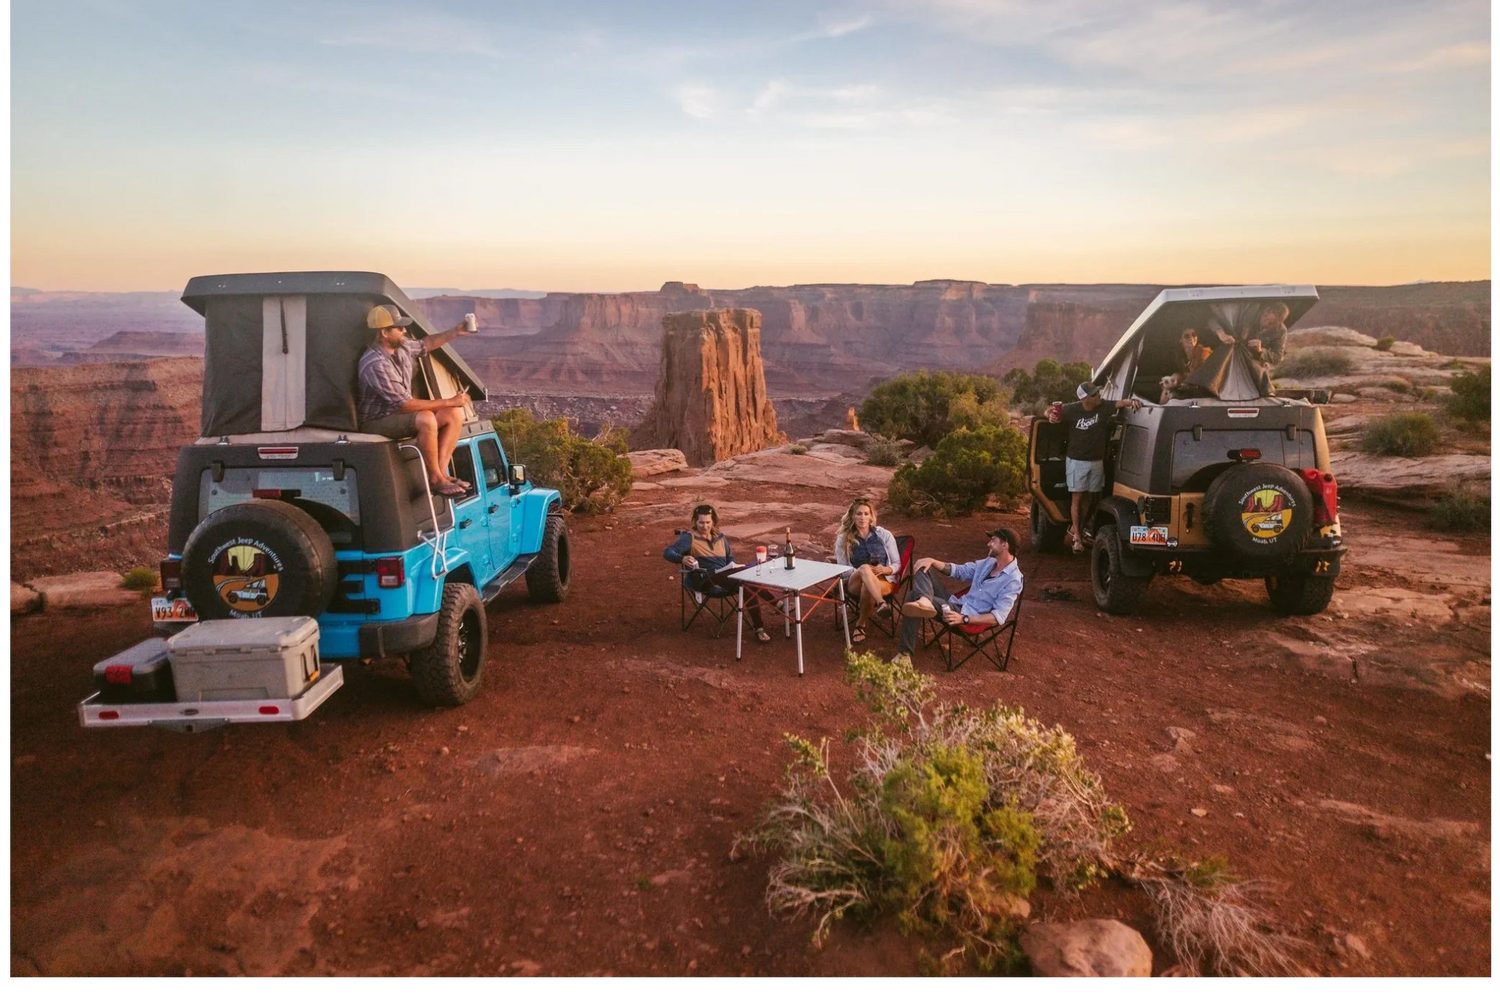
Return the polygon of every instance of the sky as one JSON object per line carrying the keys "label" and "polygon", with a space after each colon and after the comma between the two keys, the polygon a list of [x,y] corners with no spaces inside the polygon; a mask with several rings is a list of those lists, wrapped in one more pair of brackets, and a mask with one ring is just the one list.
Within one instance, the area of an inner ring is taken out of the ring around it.
{"label": "sky", "polygon": [[386,272],[401,285],[582,291],[647,290],[673,279],[719,288],[822,282],[905,283],[938,277],[1003,283],[1062,282],[1383,284],[1490,278],[1490,6],[1473,0],[1390,2],[1103,0],[778,3],[170,2],[151,0],[14,0],[11,7],[11,284],[102,291],[177,290],[195,273],[348,268]]}

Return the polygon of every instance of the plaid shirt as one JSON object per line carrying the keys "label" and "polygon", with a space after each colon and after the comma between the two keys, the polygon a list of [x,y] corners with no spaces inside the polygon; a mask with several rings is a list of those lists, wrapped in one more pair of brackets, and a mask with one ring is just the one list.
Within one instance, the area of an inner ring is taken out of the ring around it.
{"label": "plaid shirt", "polygon": [[411,387],[415,356],[426,353],[425,344],[405,339],[392,353],[378,346],[367,349],[360,358],[358,369],[358,387],[357,414],[361,424],[399,412],[403,404],[412,397]]}

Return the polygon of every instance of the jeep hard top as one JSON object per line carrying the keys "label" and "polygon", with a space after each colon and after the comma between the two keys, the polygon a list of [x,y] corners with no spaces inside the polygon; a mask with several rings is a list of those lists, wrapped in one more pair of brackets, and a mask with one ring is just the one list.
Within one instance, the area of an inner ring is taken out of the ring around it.
{"label": "jeep hard top", "polygon": [[[1285,303],[1288,327],[1317,303],[1317,290],[1310,284],[1166,289],[1159,294],[1108,353],[1092,375],[1104,399],[1140,401],[1138,411],[1119,411],[1112,428],[1105,465],[1106,491],[1084,527],[1093,532],[1091,575],[1096,605],[1111,614],[1129,614],[1138,608],[1154,574],[1184,574],[1204,584],[1230,578],[1263,578],[1273,605],[1280,613],[1310,615],[1327,608],[1344,550],[1321,411],[1304,400],[1268,395],[1247,341],[1258,336],[1261,311]],[[1066,426],[1037,419],[1032,425],[1029,449],[1032,545],[1039,550],[1059,549],[1069,517],[1069,495],[1065,475]],[[1191,326],[1214,351],[1173,390],[1163,389],[1162,378],[1180,371],[1179,335]],[[1224,345],[1209,330],[1217,327],[1237,340]]]}
{"label": "jeep hard top", "polygon": [[[180,449],[174,480],[167,557],[162,564],[163,595],[152,602],[159,629],[170,631],[196,620],[308,616],[318,624],[318,655],[325,661],[406,658],[418,695],[431,704],[458,705],[475,696],[483,674],[487,641],[486,603],[524,574],[532,599],[555,602],[566,597],[570,548],[558,492],[529,484],[522,466],[512,464],[492,426],[468,406],[450,473],[473,486],[452,499],[433,495],[415,444],[359,432],[356,414],[357,361],[373,337],[364,320],[373,305],[390,305],[414,319],[407,335],[421,340],[435,332],[423,313],[387,276],[367,272],[293,272],[195,277],[187,284],[182,300],[206,319],[201,437]],[[450,397],[463,390],[482,401],[486,388],[449,345],[419,357],[412,390],[418,398]]]}

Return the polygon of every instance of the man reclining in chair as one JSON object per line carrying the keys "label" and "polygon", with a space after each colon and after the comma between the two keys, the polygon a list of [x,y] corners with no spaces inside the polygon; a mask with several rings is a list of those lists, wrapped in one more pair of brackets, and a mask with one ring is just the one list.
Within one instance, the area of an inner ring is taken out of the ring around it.
{"label": "man reclining in chair", "polygon": [[425,464],[432,492],[445,496],[462,496],[470,485],[445,473],[461,433],[465,407],[471,402],[466,392],[443,400],[412,399],[411,385],[415,358],[470,332],[462,321],[457,327],[416,342],[406,339],[406,328],[413,321],[391,306],[373,306],[367,315],[367,327],[374,331],[371,345],[361,356],[358,368],[357,412],[360,432],[379,434],[398,440],[414,437]]}
{"label": "man reclining in chair", "polygon": [[[1000,526],[987,534],[987,557],[964,564],[954,564],[931,558],[918,559],[913,566],[914,573],[912,591],[914,598],[903,606],[902,631],[897,659],[908,663],[919,638],[922,620],[941,616],[944,623],[950,626],[975,625],[997,625],[1004,622],[1024,586],[1024,578],[1015,557],[1020,543],[1014,531]],[[957,580],[969,581],[971,587],[962,598],[951,598],[933,568]]]}

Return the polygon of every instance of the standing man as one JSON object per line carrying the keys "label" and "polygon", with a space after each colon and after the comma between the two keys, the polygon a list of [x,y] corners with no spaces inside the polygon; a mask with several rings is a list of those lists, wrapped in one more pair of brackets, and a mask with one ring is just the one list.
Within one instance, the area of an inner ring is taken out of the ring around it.
{"label": "standing man", "polygon": [[1065,466],[1068,488],[1071,494],[1072,550],[1076,555],[1084,552],[1082,524],[1086,521],[1105,486],[1104,460],[1107,455],[1109,419],[1118,409],[1138,410],[1140,403],[1136,399],[1102,400],[1098,386],[1086,381],[1077,388],[1078,401],[1049,411],[1049,422],[1065,422],[1068,426]]}
{"label": "standing man", "polygon": [[[1020,543],[1014,531],[1001,526],[987,533],[987,556],[966,564],[954,564],[931,558],[918,559],[913,565],[914,574],[912,592],[916,596],[903,606],[902,630],[896,659],[909,663],[919,637],[922,620],[940,616],[950,626],[973,625],[996,625],[1005,621],[1024,586],[1024,578],[1015,557]],[[961,598],[950,598],[945,587],[931,570],[935,569],[957,580],[971,581],[969,591]]]}
{"label": "standing man", "polygon": [[360,432],[379,434],[398,440],[413,437],[423,458],[432,492],[445,496],[462,496],[470,485],[445,473],[461,432],[465,408],[471,400],[464,391],[450,398],[433,400],[413,398],[411,390],[414,360],[456,338],[473,332],[464,321],[452,329],[417,342],[406,339],[406,330],[412,321],[393,306],[377,305],[367,312],[367,327],[373,332],[371,345],[361,356],[358,368],[357,412]]}

